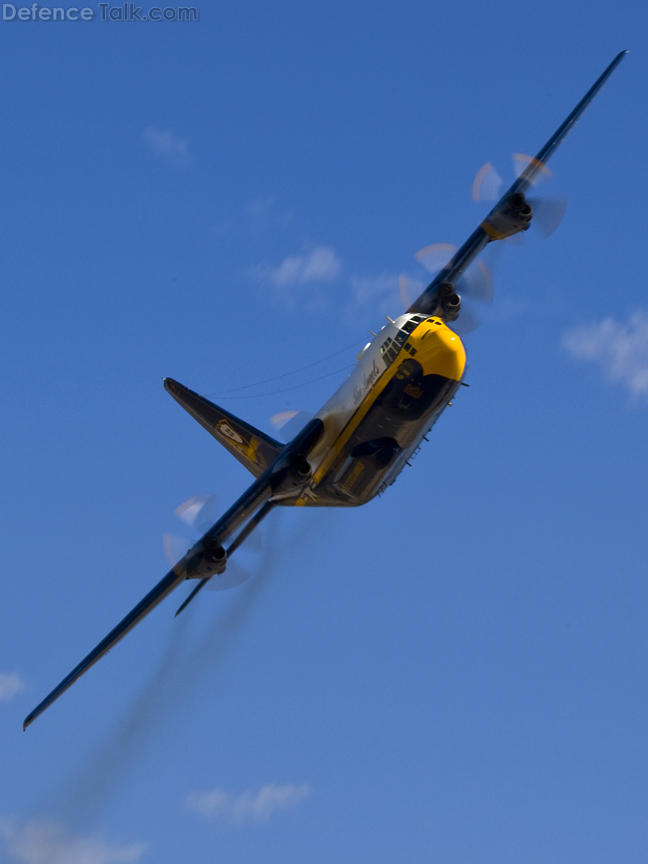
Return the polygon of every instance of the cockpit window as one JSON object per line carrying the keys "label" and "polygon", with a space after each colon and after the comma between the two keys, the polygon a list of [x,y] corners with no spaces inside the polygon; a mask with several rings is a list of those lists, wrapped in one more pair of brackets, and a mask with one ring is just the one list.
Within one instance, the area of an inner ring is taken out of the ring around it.
{"label": "cockpit window", "polygon": [[400,347],[406,343],[409,336],[416,328],[420,323],[426,320],[426,316],[422,315],[416,315],[404,322],[393,338],[388,338],[380,348],[381,354],[387,366],[391,364],[398,354]]}
{"label": "cockpit window", "polygon": [[395,337],[395,339],[399,345],[403,345],[410,333],[414,331],[420,322],[416,319],[420,316],[416,316],[416,317],[404,322],[401,328]]}
{"label": "cockpit window", "polygon": [[383,344],[380,349],[381,353],[386,364],[388,366],[395,360],[399,350],[398,345],[389,337]]}

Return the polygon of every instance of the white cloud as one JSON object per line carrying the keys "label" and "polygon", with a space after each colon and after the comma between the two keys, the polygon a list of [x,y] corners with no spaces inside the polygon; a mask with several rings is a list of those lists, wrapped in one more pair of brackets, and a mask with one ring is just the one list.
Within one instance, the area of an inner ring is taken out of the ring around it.
{"label": "white cloud", "polygon": [[383,273],[375,277],[352,277],[349,281],[355,302],[359,305],[363,305],[369,302],[373,302],[378,301],[387,297],[397,297],[399,288],[398,276],[387,273]]}
{"label": "white cloud", "polygon": [[384,272],[374,277],[352,277],[349,281],[355,302],[360,306],[369,303],[376,304],[387,299],[394,304],[396,309],[399,305],[407,306],[417,298],[426,286],[421,281],[402,275],[396,275],[388,272]]}
{"label": "white cloud", "polygon": [[251,232],[260,232],[266,229],[271,219],[271,214],[274,204],[274,197],[254,199],[246,206],[243,211],[247,226]]}
{"label": "white cloud", "polygon": [[301,285],[309,283],[331,281],[340,274],[342,264],[332,247],[323,246],[316,246],[309,253],[299,256],[287,256],[278,268],[264,271],[264,275],[279,288],[286,288],[293,285]]}
{"label": "white cloud", "polygon": [[220,824],[224,827],[237,828],[247,823],[266,823],[276,812],[293,808],[310,796],[312,790],[309,784],[296,785],[292,784],[279,785],[275,784],[267,784],[257,791],[247,791],[237,796],[218,788],[205,792],[196,792],[189,795],[186,801],[186,808]]}
{"label": "white cloud", "polygon": [[347,324],[357,323],[358,311],[364,313],[370,307],[378,316],[387,315],[395,317],[403,313],[423,290],[425,286],[418,280],[388,272],[384,272],[376,276],[366,277],[353,276],[349,280],[350,293],[349,300],[344,308],[343,322]]}
{"label": "white cloud", "polygon": [[19,675],[13,674],[0,673],[0,702],[9,702],[21,691],[25,689],[26,685]]}
{"label": "white cloud", "polygon": [[61,822],[43,820],[30,820],[21,826],[15,821],[6,821],[0,824],[0,836],[4,839],[6,851],[11,860],[25,864],[127,864],[138,861],[146,848],[145,844],[133,844],[129,846],[109,846],[101,838],[73,836]]}
{"label": "white cloud", "polygon": [[648,314],[640,309],[631,316],[627,324],[620,323],[611,317],[606,318],[600,322],[580,326],[567,331],[562,335],[562,346],[576,358],[599,364],[609,381],[622,385],[636,399],[648,396]]}
{"label": "white cloud", "polygon": [[[275,229],[283,229],[292,221],[293,215],[290,211],[281,211],[277,208],[275,199],[271,197],[254,199],[244,206],[239,219],[233,219],[225,220],[215,224],[212,229],[214,235],[220,237],[233,232],[239,233],[243,231],[255,235],[260,235]],[[268,266],[253,268],[253,274],[262,280],[267,281],[272,270]]]}
{"label": "white cloud", "polygon": [[275,199],[272,197],[261,198],[255,199],[244,207],[244,213],[247,218],[251,220],[266,220],[268,215],[274,204]]}
{"label": "white cloud", "polygon": [[143,134],[144,141],[161,157],[178,165],[186,165],[190,161],[191,155],[189,149],[188,141],[177,137],[170,131],[157,129],[153,127],[148,127]]}
{"label": "white cloud", "polygon": [[244,207],[243,213],[247,229],[253,233],[260,233],[271,227],[285,228],[292,221],[292,213],[288,211],[279,211],[275,205],[276,203],[274,197],[267,197],[265,198],[259,198],[252,201]]}

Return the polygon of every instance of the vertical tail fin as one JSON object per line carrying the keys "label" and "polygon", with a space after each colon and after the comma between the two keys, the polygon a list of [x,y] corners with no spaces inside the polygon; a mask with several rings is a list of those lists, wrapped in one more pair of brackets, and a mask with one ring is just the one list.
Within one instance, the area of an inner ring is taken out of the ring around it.
{"label": "vertical tail fin", "polygon": [[164,378],[164,387],[182,407],[193,417],[242,464],[256,477],[260,476],[267,467],[272,464],[285,447],[281,443],[186,387],[172,379]]}

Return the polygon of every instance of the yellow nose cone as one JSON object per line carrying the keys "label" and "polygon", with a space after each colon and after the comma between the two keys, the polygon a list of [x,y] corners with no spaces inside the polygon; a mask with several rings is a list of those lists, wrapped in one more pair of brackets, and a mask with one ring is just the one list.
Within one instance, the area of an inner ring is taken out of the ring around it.
{"label": "yellow nose cone", "polygon": [[417,330],[416,346],[417,351],[416,358],[423,366],[424,374],[436,374],[454,380],[460,380],[464,372],[466,360],[465,349],[458,335],[449,328],[439,319],[431,319]]}

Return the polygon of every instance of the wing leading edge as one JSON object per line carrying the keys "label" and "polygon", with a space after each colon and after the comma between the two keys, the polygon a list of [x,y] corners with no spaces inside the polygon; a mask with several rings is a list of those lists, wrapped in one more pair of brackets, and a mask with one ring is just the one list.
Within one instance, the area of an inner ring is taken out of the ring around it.
{"label": "wing leading edge", "polygon": [[497,230],[502,216],[506,217],[511,196],[518,194],[523,195],[563,140],[628,52],[624,50],[617,55],[565,120],[501,198],[485,219],[418,298],[414,302],[406,312],[411,313],[431,314],[437,305],[436,288],[443,283],[454,284],[490,241],[509,235],[502,234]]}
{"label": "wing leading edge", "polygon": [[132,611],[95,647],[25,719],[23,725],[23,731],[44,711],[66,691],[77,680],[115,645],[187,577],[184,572],[179,575],[172,570],[154,587]]}
{"label": "wing leading edge", "polygon": [[[220,543],[230,534],[241,526],[249,516],[263,506],[272,493],[267,471],[264,476],[256,480],[236,502],[174,567],[71,672],[24,720],[23,731],[100,659],[106,654],[182,582],[191,577],[208,576],[215,550],[223,553]],[[225,555],[221,554],[219,561],[225,562]],[[221,568],[217,565],[214,572],[221,572]]]}
{"label": "wing leading edge", "polygon": [[[306,458],[321,436],[323,429],[323,421],[314,417],[290,442],[281,449],[279,455],[273,462],[170,571],[116,627],[79,663],[24,720],[24,730],[178,586],[185,579],[208,579],[225,571],[227,559],[274,506],[273,496],[283,497],[292,490],[296,496],[309,476],[310,466]],[[221,544],[235,535],[226,552]]]}

